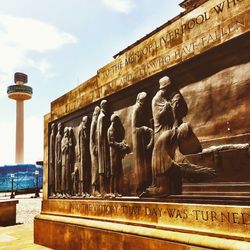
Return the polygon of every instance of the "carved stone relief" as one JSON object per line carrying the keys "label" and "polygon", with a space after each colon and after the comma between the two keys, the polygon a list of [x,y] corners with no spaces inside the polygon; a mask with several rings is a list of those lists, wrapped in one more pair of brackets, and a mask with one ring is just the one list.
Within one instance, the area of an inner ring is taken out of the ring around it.
{"label": "carved stone relief", "polygon": [[80,195],[84,197],[88,197],[90,196],[89,183],[90,163],[89,144],[89,136],[87,126],[88,120],[88,116],[83,116],[82,121],[79,126],[78,131],[78,160],[80,163],[80,171],[79,169],[80,175],[80,186],[79,191],[80,189]]}
{"label": "carved stone relief", "polygon": [[146,126],[148,123],[145,119],[144,113],[146,113],[145,104],[147,97],[147,93],[142,92],[137,95],[136,103],[133,108],[132,115],[132,136],[133,150],[135,155],[134,160],[134,167],[138,181],[137,193],[139,194],[146,189],[151,182],[152,177],[151,162],[151,156],[153,144],[154,140],[153,141],[154,136],[153,129]]}
{"label": "carved stone relief", "polygon": [[62,127],[61,123],[58,123],[57,128],[57,132],[55,144],[55,192],[56,196],[60,196],[61,192],[61,166],[62,160],[61,147],[62,137],[61,133],[62,131]]}
{"label": "carved stone relief", "polygon": [[109,148],[110,162],[109,171],[109,177],[107,178],[108,182],[107,189],[109,193],[108,196],[112,197],[121,196],[121,187],[119,187],[119,181],[121,177],[122,173],[122,160],[130,151],[128,146],[124,140],[125,131],[121,123],[118,115],[114,114],[113,114],[110,119],[111,123],[110,127],[108,129],[107,133]]}
{"label": "carved stone relief", "polygon": [[[118,108],[112,111],[112,103],[107,100],[102,100],[99,105],[94,107],[92,114],[82,116],[80,123],[65,124],[63,136],[61,123],[57,123],[57,133],[55,137],[55,123],[51,124],[49,150],[49,193],[51,197],[63,198],[74,197],[96,197],[111,198],[120,197],[124,195],[123,161],[129,159],[131,171],[135,177],[136,188],[136,194],[141,197],[164,197],[174,194],[182,194],[182,177],[196,179],[213,177],[215,173],[214,169],[207,168],[189,163],[184,156],[188,154],[202,152],[201,144],[188,123],[182,123],[188,111],[187,105],[179,90],[172,84],[170,78],[166,76],[159,80],[159,89],[151,101],[146,92],[138,92],[136,102],[130,106],[131,113],[125,120]],[[152,111],[152,117],[145,114],[151,114],[146,103],[151,103]],[[126,136],[129,142],[124,141]]]}
{"label": "carved stone relief", "polygon": [[56,154],[55,146],[56,132],[56,128],[54,123],[52,123],[51,127],[51,131],[49,141],[50,145],[49,143],[49,184],[50,196],[55,196],[55,152]]}
{"label": "carved stone relief", "polygon": [[99,184],[100,192],[102,196],[108,193],[108,180],[110,173],[110,160],[109,147],[107,133],[108,129],[110,125],[110,114],[107,100],[103,100],[100,105],[100,113],[97,120],[97,140],[98,160],[98,164]]}
{"label": "carved stone relief", "polygon": [[99,106],[96,106],[93,113],[90,130],[90,146],[91,166],[91,194],[94,196],[100,196],[99,187],[99,180],[98,157],[97,138],[98,134],[97,127],[97,121],[100,111],[100,110]]}

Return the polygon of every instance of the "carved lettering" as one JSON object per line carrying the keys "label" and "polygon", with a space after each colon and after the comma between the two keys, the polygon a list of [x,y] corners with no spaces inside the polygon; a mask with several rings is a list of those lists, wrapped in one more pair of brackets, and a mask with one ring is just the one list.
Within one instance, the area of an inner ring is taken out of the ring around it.
{"label": "carved lettering", "polygon": [[110,216],[116,215],[123,216],[130,220],[136,220],[142,216],[149,219],[154,218],[161,219],[159,218],[175,220],[178,219],[179,223],[185,220],[191,222],[196,221],[200,223],[206,223],[207,225],[219,223],[221,226],[221,222],[222,223],[230,225],[249,226],[250,224],[250,213],[246,212],[239,212],[230,210],[225,212],[219,211],[196,209],[189,210],[187,209],[181,209],[173,207],[159,207],[135,205],[129,205],[107,204],[94,204],[90,203],[82,205],[78,203],[70,204],[70,211],[76,211],[82,214],[83,213],[87,215]]}
{"label": "carved lettering", "polygon": [[250,214],[246,213],[241,213],[242,223],[242,224],[246,225],[250,225]]}
{"label": "carved lettering", "polygon": [[145,216],[161,217],[162,215],[162,208],[155,208],[145,207]]}
{"label": "carved lettering", "polygon": [[[108,77],[114,83],[111,75],[116,73],[131,64],[135,64],[142,60],[143,57],[156,54],[158,50],[162,50],[164,48],[172,48],[173,44],[179,44],[179,43],[187,31],[189,34],[191,30],[207,22],[211,22],[216,15],[222,15],[226,10],[231,9],[245,0],[224,0],[213,6],[208,10],[190,19],[171,30],[166,29],[165,34],[163,29],[161,36],[142,47],[130,51],[127,56],[122,59],[119,59],[114,65],[103,71],[103,77],[107,79]],[[218,30],[216,30],[200,37],[195,38],[195,41],[183,43],[182,47],[173,51],[173,50],[167,55],[162,55],[159,57],[154,59],[145,65],[145,67],[132,72],[124,76],[120,75],[117,77],[121,77],[117,82],[117,84],[123,85],[136,79],[135,77],[143,78],[149,75],[167,65],[172,63],[176,60],[182,60],[191,54],[195,53],[196,51],[201,50],[205,47],[215,43],[219,42],[222,37],[227,37],[234,32],[241,28],[246,28],[246,25],[243,20],[237,20],[225,26],[218,26]]]}
{"label": "carved lettering", "polygon": [[214,5],[214,9],[218,15],[219,14],[222,13],[224,8],[224,2],[225,4],[224,0],[223,2],[215,6]]}
{"label": "carved lettering", "polygon": [[133,215],[138,215],[140,214],[140,210],[141,210],[140,206],[133,206],[123,205],[121,206],[122,212],[123,214],[130,215],[135,216]]}
{"label": "carved lettering", "polygon": [[166,210],[169,217],[172,218],[176,218],[187,219],[188,217],[188,211],[186,209],[182,210],[174,209],[168,209]]}

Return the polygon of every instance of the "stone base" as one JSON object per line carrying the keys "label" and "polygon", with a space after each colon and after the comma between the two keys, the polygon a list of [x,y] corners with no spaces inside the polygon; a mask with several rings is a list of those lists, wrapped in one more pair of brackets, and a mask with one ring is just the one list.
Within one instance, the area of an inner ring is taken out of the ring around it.
{"label": "stone base", "polygon": [[250,249],[250,206],[199,204],[176,203],[152,201],[145,202],[134,200],[101,201],[88,199],[90,200],[55,200],[43,201],[42,213],[35,218],[34,227],[34,240],[36,244],[40,244],[55,249],[86,249],[90,250],[103,249],[144,249],[197,249],[201,248],[216,249]]}
{"label": "stone base", "polygon": [[[117,249],[121,250],[125,249],[134,250],[132,249],[141,250],[145,250],[150,249],[154,250],[165,249],[180,249],[185,250],[191,248],[186,244],[182,244],[160,239],[155,239],[152,237],[140,236],[139,232],[143,233],[145,231],[141,228],[131,227],[137,232],[133,234],[132,233],[125,233],[112,231],[108,230],[108,224],[106,230],[84,226],[84,220],[74,219],[70,221],[65,220],[65,218],[53,218],[57,221],[49,220],[53,217],[42,218],[38,216],[35,220],[34,237],[35,243],[38,244],[55,249],[75,249],[73,250],[82,249],[94,250],[101,249]],[[115,224],[120,230],[123,225]],[[198,247],[194,247],[191,249],[202,249]]]}
{"label": "stone base", "polygon": [[0,203],[0,226],[6,226],[15,225],[16,223],[16,204],[18,204],[18,200],[10,200],[6,201],[1,200]]}

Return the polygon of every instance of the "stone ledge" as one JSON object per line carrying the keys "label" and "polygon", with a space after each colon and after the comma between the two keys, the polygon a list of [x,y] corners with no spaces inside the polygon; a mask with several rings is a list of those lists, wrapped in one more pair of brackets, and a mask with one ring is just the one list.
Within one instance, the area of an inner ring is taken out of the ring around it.
{"label": "stone ledge", "polygon": [[[42,202],[42,216],[57,216],[54,218],[59,218],[84,219],[96,221],[97,223],[106,222],[122,225],[132,225],[140,227],[151,228],[170,231],[181,232],[203,235],[211,235],[215,237],[229,238],[235,240],[250,241],[249,226],[250,228],[250,206],[227,205],[217,204],[216,205],[196,203],[192,204],[186,203],[170,202],[147,200],[135,201],[137,200],[93,200],[89,199],[75,200],[74,199],[68,200],[50,199]],[[231,230],[232,226],[234,229],[233,233]]]}
{"label": "stone ledge", "polygon": [[[250,242],[246,242],[242,241],[218,237],[207,235],[203,235],[191,233],[178,232],[174,231],[151,228],[141,226],[127,225],[122,224],[118,223],[101,221],[79,218],[75,218],[63,216],[47,215],[42,214],[35,217],[35,231],[34,233],[35,243],[41,243],[41,240],[46,242],[46,239],[42,239],[39,236],[39,232],[41,229],[42,223],[51,223],[56,224],[60,229],[60,223],[67,232],[67,227],[76,226],[78,230],[83,230],[87,228],[91,228],[130,235],[135,236],[147,237],[151,239],[157,239],[175,243],[180,244],[191,246],[204,247],[212,249],[250,249]],[[63,238],[62,229],[60,234],[56,234],[57,240],[65,240],[66,242],[73,241],[77,241],[77,235],[75,235],[73,240],[68,232],[67,238]],[[52,238],[54,237],[50,235],[50,242]],[[64,246],[64,241],[60,243]],[[78,239],[82,241],[85,239]]]}
{"label": "stone ledge", "polygon": [[7,200],[3,201],[0,201],[0,226],[7,226],[16,224],[16,204],[18,204],[18,200]]}

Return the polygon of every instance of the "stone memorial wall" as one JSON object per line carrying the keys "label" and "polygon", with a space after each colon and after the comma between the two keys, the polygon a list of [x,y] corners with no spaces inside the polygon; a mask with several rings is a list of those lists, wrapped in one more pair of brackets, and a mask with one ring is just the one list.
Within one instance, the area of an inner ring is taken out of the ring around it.
{"label": "stone memorial wall", "polygon": [[[44,194],[42,212],[35,220],[35,242],[54,248],[65,246],[72,249],[101,249],[129,249],[167,249],[186,249],[203,247],[213,249],[249,249],[250,205],[249,201],[250,191],[250,128],[249,109],[250,105],[249,48],[249,0],[203,0],[201,1],[185,1],[184,5],[190,5],[187,10],[128,47],[114,56],[114,60],[97,71],[96,75],[51,103],[51,112],[44,117]],[[64,232],[67,236],[47,237],[44,228],[45,223],[52,232]],[[46,235],[42,239],[39,234]]]}

